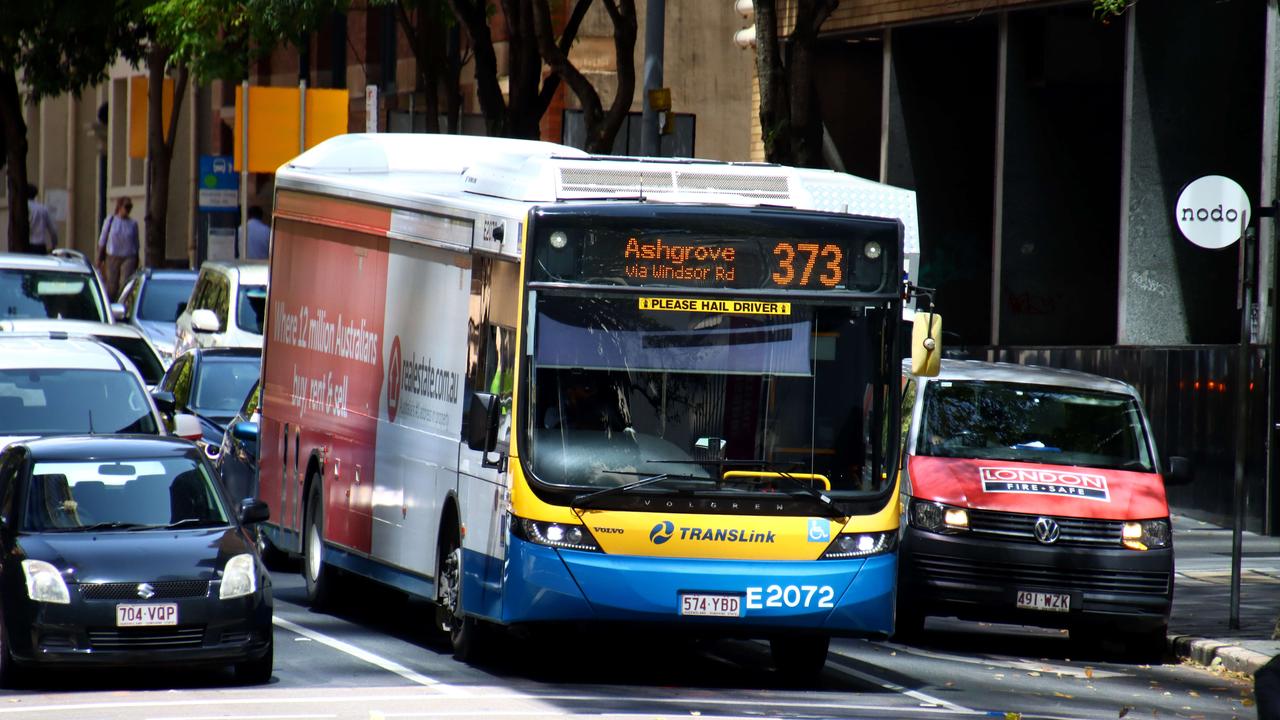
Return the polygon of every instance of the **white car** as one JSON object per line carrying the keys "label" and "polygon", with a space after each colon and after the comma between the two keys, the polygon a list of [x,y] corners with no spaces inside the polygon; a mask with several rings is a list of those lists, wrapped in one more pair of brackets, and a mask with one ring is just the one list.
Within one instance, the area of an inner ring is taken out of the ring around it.
{"label": "white car", "polygon": [[[72,337],[60,332],[50,333],[0,333],[0,448],[18,438],[54,435],[101,433],[168,434],[159,408],[145,389],[141,374],[123,354],[106,344],[89,337]],[[175,434],[188,439],[202,435],[197,422],[179,425]]]}
{"label": "white car", "polygon": [[52,256],[11,253],[0,253],[0,319],[36,318],[41,319],[75,319],[111,323],[123,315],[123,308],[110,302],[96,271],[80,252],[59,248]]}
{"label": "white car", "polygon": [[265,321],[268,277],[268,265],[262,261],[240,262],[207,262],[202,266],[186,307],[176,321],[175,357],[194,347],[243,347],[260,348],[264,345],[262,333]]}
{"label": "white car", "polygon": [[136,326],[120,323],[114,324],[77,320],[56,320],[22,319],[18,320],[0,320],[0,332],[22,332],[46,335],[64,333],[69,336],[89,337],[102,341],[119,351],[131,361],[142,377],[148,389],[153,388],[163,376],[166,368],[160,353],[143,331]]}

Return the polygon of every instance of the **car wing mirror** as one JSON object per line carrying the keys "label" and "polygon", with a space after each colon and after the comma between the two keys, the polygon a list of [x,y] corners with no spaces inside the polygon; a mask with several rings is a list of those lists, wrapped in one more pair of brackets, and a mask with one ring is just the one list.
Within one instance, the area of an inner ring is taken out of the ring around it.
{"label": "car wing mirror", "polygon": [[203,430],[199,420],[194,415],[183,413],[176,413],[173,417],[173,434],[187,440],[194,441],[203,437]]}
{"label": "car wing mirror", "polygon": [[234,424],[231,429],[231,433],[234,438],[242,442],[250,443],[255,442],[259,439],[260,429],[258,423],[249,421],[242,421]]}
{"label": "car wing mirror", "polygon": [[194,332],[214,333],[218,332],[220,328],[220,323],[216,315],[213,311],[206,308],[201,308],[193,311],[191,317],[191,327]]}
{"label": "car wing mirror", "polygon": [[116,302],[110,304],[110,313],[114,321],[123,321],[126,316],[126,310],[123,304]]}
{"label": "car wing mirror", "polygon": [[167,415],[172,414],[175,408],[176,402],[174,394],[170,391],[156,390],[151,393],[152,398],[160,412]]}
{"label": "car wing mirror", "polygon": [[241,501],[239,508],[239,520],[242,525],[250,525],[267,521],[270,515],[269,506],[263,501],[253,498],[246,498]]}
{"label": "car wing mirror", "polygon": [[1190,484],[1194,479],[1194,473],[1192,463],[1188,458],[1179,456],[1171,456],[1168,460],[1168,467],[1164,479],[1166,484],[1176,486]]}

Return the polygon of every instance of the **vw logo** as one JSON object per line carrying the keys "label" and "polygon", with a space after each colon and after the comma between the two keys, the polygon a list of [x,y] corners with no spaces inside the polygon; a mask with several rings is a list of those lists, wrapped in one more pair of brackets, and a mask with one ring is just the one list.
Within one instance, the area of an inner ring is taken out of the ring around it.
{"label": "vw logo", "polygon": [[138,597],[145,600],[150,599],[156,594],[153,586],[148,583],[141,583],[136,588],[136,590]]}
{"label": "vw logo", "polygon": [[652,529],[649,536],[652,543],[656,545],[660,545],[670,540],[674,532],[674,523],[670,521],[662,521],[655,525]]}
{"label": "vw logo", "polygon": [[1054,519],[1046,517],[1041,517],[1037,519],[1034,528],[1034,533],[1037,540],[1044,544],[1051,544],[1056,542],[1060,536],[1060,528],[1058,524]]}

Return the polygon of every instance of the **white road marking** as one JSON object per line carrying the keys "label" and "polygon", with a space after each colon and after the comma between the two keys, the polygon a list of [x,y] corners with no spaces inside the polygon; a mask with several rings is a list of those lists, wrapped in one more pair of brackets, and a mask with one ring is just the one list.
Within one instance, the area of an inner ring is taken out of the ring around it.
{"label": "white road marking", "polygon": [[917,700],[923,703],[943,708],[953,713],[985,715],[985,713],[944,700],[919,691],[911,690],[905,687],[862,671],[849,668],[837,663],[828,663],[826,669],[838,673],[843,674],[868,683],[874,684],[882,688]]}
{"label": "white road marking", "polygon": [[1065,677],[1094,680],[1129,676],[1124,673],[1091,668],[1091,673],[1083,668],[1073,666],[989,656],[970,657],[933,652],[919,648],[891,643],[884,643],[884,647],[891,647],[895,650],[916,656],[946,662],[957,662],[986,667],[993,667],[1046,674],[1059,674]]}
{"label": "white road marking", "polygon": [[465,696],[469,694],[464,690],[416,672],[392,660],[382,657],[346,642],[302,626],[283,618],[276,616],[272,619],[275,625],[359,659],[418,684],[429,687],[443,694]]}
{"label": "white road marking", "polygon": [[256,715],[222,715],[200,716],[169,716],[151,717],[146,720],[320,720],[326,718],[338,718],[336,714],[300,714],[278,715]]}
{"label": "white road marking", "polygon": [[422,702],[427,696],[415,691],[411,693],[363,695],[331,695],[300,697],[265,697],[261,696],[204,698],[187,700],[123,700],[112,702],[92,702],[0,707],[0,715],[52,713],[57,717],[68,717],[68,713],[90,710],[103,710],[127,708],[153,708],[206,707],[215,702],[219,705],[255,706],[260,707],[266,702],[276,705],[327,704],[347,702],[359,702],[364,703],[405,701]]}

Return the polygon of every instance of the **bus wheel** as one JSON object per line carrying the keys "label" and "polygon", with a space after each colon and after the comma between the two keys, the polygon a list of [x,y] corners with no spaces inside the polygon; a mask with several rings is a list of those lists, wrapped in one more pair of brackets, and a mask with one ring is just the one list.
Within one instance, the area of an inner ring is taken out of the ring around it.
{"label": "bus wheel", "polygon": [[312,607],[322,607],[330,600],[334,570],[327,567],[323,561],[323,505],[319,478],[313,476],[306,506],[303,535],[303,574],[305,583],[307,600]]}
{"label": "bus wheel", "polygon": [[468,663],[476,661],[481,656],[483,628],[477,620],[464,614],[461,605],[462,582],[462,551],[455,534],[441,547],[439,600],[437,610],[437,618],[440,629],[449,635],[455,659]]}
{"label": "bus wheel", "polygon": [[770,640],[771,653],[774,666],[781,675],[791,681],[816,682],[825,666],[829,648],[830,637],[822,635],[794,635],[796,636],[775,637]]}

